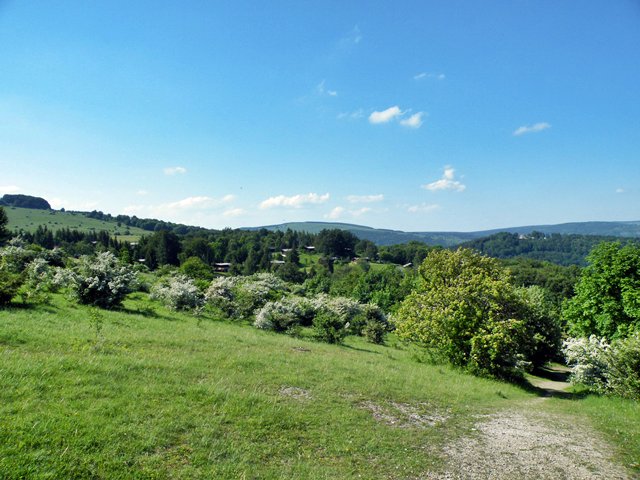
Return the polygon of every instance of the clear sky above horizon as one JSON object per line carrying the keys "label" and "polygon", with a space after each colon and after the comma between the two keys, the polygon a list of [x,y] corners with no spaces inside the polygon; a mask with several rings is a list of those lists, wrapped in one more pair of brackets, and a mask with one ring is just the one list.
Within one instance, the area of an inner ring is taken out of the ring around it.
{"label": "clear sky above horizon", "polygon": [[0,1],[0,194],[21,193],[45,197],[56,208],[123,213],[215,228],[264,225],[292,221],[336,221],[411,231],[469,231],[512,226],[596,220],[640,220],[640,1],[634,0],[370,1],[184,1]]}

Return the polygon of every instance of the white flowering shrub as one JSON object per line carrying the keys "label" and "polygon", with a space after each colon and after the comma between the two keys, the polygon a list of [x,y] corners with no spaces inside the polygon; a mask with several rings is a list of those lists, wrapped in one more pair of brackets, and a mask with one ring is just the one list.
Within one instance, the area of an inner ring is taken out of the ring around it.
{"label": "white flowering shrub", "polygon": [[48,261],[44,258],[38,257],[26,265],[24,272],[25,277],[25,281],[21,289],[22,295],[26,300],[44,302],[48,300],[48,294],[55,289],[53,280],[55,273],[54,269],[50,266]]}
{"label": "white flowering shrub", "polygon": [[37,257],[37,252],[31,249],[28,249],[27,246],[21,237],[15,237],[11,239],[6,247],[0,249],[0,263],[5,271],[9,271],[17,274],[23,272],[27,264]]}
{"label": "white flowering shrub", "polygon": [[206,299],[209,304],[219,309],[229,317],[248,318],[270,301],[274,301],[279,299],[289,292],[289,285],[281,279],[270,273],[261,273],[246,277],[220,277],[213,280],[206,292]]}
{"label": "white flowering shrub", "polygon": [[563,342],[563,351],[568,365],[572,367],[571,376],[571,382],[575,384],[581,384],[586,386],[595,391],[604,393],[606,386],[606,375],[608,368],[606,353],[610,350],[610,345],[605,338],[599,338],[593,335],[588,338],[569,338]]}
{"label": "white flowering shrub", "polygon": [[288,296],[276,301],[267,302],[264,306],[257,311],[254,326],[261,329],[269,330],[279,332],[286,331],[298,326],[311,325],[316,312],[310,300],[302,297],[292,296]]}
{"label": "white flowering shrub", "polygon": [[150,298],[161,301],[164,305],[173,310],[193,310],[197,312],[204,306],[205,300],[204,295],[194,283],[193,279],[185,275],[175,274],[170,277],[162,281],[152,288]]}
{"label": "white flowering shrub", "polygon": [[70,279],[71,287],[75,296],[80,303],[96,306],[102,308],[113,308],[120,305],[127,293],[131,291],[136,279],[136,275],[129,265],[122,265],[111,252],[101,252],[94,257],[83,256]]}

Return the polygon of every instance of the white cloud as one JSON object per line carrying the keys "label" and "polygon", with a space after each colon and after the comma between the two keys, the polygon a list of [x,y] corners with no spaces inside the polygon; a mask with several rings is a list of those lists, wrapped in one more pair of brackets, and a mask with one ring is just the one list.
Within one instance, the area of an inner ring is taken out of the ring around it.
{"label": "white cloud", "polygon": [[164,174],[170,176],[172,176],[178,174],[184,174],[187,172],[186,168],[179,166],[175,166],[177,167],[168,167],[163,169]]}
{"label": "white cloud", "polygon": [[0,195],[9,194],[14,194],[20,191],[20,187],[13,185],[7,185],[3,186],[0,186]]}
{"label": "white cloud", "polygon": [[434,73],[422,72],[413,76],[413,79],[417,81],[423,80],[429,78],[440,80],[444,80],[446,78],[445,74],[441,73]]}
{"label": "white cloud", "polygon": [[376,195],[351,195],[347,196],[348,202],[353,203],[370,203],[379,202],[384,200],[384,194],[378,194]]}
{"label": "white cloud", "polygon": [[345,211],[345,208],[343,207],[338,206],[331,210],[331,212],[323,216],[328,219],[334,219],[332,220],[338,219],[342,216]]}
{"label": "white cloud", "polygon": [[441,209],[440,205],[436,204],[432,204],[422,203],[423,204],[409,206],[407,209],[408,212],[413,213],[429,213]]}
{"label": "white cloud", "polygon": [[327,193],[322,195],[315,193],[309,193],[307,194],[300,194],[288,197],[283,195],[268,198],[260,203],[260,209],[266,209],[276,207],[281,207],[300,208],[307,204],[319,204],[324,203],[329,200],[331,194]]}
{"label": "white cloud", "polygon": [[179,201],[162,205],[169,209],[205,209],[214,207],[231,202],[236,198],[232,195],[226,195],[225,197],[218,199],[206,196],[198,196],[188,197]]}
{"label": "white cloud", "polygon": [[48,200],[53,209],[58,209],[65,208],[65,210],[78,211],[92,211],[98,207],[98,202],[94,201],[79,202],[75,202],[55,197]]}
{"label": "white cloud", "polygon": [[401,109],[397,106],[393,106],[383,111],[375,111],[370,114],[369,118],[369,122],[373,124],[387,123],[402,115]]}
{"label": "white cloud", "polygon": [[236,217],[241,216],[247,213],[245,209],[239,208],[232,208],[234,209],[227,210],[223,212],[223,216],[226,217]]}
{"label": "white cloud", "polygon": [[135,193],[139,196],[145,196],[149,194],[150,193],[146,190],[143,189],[139,190]]}
{"label": "white cloud", "polygon": [[455,171],[452,167],[446,166],[444,170],[442,178],[436,181],[420,186],[423,188],[431,191],[448,190],[452,190],[461,192],[465,190],[466,186],[457,180],[455,180]]}
{"label": "white cloud", "polygon": [[622,188],[618,188],[614,191],[617,193],[623,193],[626,191]]}
{"label": "white cloud", "polygon": [[519,136],[524,134],[540,132],[547,129],[551,128],[550,124],[545,122],[541,122],[535,124],[526,126],[522,126],[516,129],[513,133],[514,136]]}
{"label": "white cloud", "polygon": [[418,128],[422,125],[423,121],[422,118],[424,114],[424,112],[417,112],[409,117],[400,121],[400,124],[407,127],[414,128]]}
{"label": "white cloud", "polygon": [[206,196],[196,196],[188,197],[179,201],[154,205],[131,205],[127,206],[123,209],[123,213],[130,215],[144,215],[161,216],[172,215],[178,212],[184,211],[203,210],[210,210],[232,202],[236,197],[233,195],[225,195],[224,197],[218,198],[214,198]]}
{"label": "white cloud", "polygon": [[362,207],[362,208],[355,210],[350,210],[349,212],[352,216],[357,217],[372,211],[372,209],[368,207]]}

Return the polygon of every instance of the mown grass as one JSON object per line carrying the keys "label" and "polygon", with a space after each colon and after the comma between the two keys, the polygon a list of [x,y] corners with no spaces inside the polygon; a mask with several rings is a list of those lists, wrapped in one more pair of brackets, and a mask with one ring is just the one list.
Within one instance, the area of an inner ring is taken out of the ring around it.
{"label": "mown grass", "polygon": [[122,241],[135,241],[149,232],[137,227],[131,227],[124,225],[118,226],[117,221],[105,221],[86,217],[83,213],[75,212],[64,212],[53,210],[43,210],[12,207],[4,207],[9,221],[8,228],[12,231],[22,230],[33,233],[40,226],[46,226],[51,232],[66,228],[83,232],[97,232],[103,230]]}
{"label": "mown grass", "polygon": [[[249,326],[220,321],[206,315],[200,318],[169,312],[138,293],[126,301],[124,311],[92,313],[91,309],[73,304],[56,295],[49,306],[13,307],[0,311],[0,477],[5,478],[278,478],[413,478],[440,467],[442,446],[458,436],[469,433],[477,414],[499,410],[532,395],[512,385],[467,376],[445,367],[417,363],[406,350],[388,346],[375,346],[350,337],[345,346],[334,346],[259,331]],[[373,417],[371,404],[393,416],[392,401],[447,420],[428,428]]]}

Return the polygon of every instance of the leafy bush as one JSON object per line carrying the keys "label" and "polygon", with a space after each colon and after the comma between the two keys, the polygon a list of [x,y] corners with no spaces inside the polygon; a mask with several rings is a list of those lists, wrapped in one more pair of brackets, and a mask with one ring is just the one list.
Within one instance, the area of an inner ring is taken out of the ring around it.
{"label": "leafy bush", "polygon": [[390,325],[386,316],[382,310],[377,305],[371,304],[365,304],[362,309],[362,316],[364,319],[364,324],[359,333],[366,338],[369,342],[377,344],[383,344],[385,335],[389,329]]}
{"label": "leafy bush", "polygon": [[607,383],[607,392],[611,394],[635,400],[640,400],[640,334],[637,333],[627,338],[615,341],[608,357],[608,370],[606,375]]}
{"label": "leafy bush", "polygon": [[205,304],[204,296],[192,279],[184,275],[175,274],[167,279],[165,279],[152,288],[151,293],[151,298],[162,301],[168,308],[174,310],[198,310]]}
{"label": "leafy bush", "polygon": [[547,356],[547,343],[553,348],[552,320],[548,318],[544,303],[535,291],[518,292],[510,282],[509,273],[494,259],[482,256],[470,250],[460,249],[456,251],[442,250],[432,250],[419,269],[423,284],[404,300],[395,316],[399,338],[437,351],[437,355],[446,358],[451,364],[467,368],[477,374],[506,378],[521,376],[536,354],[536,361]]}
{"label": "leafy bush", "polygon": [[23,276],[20,274],[16,274],[9,271],[5,268],[0,267],[0,307],[9,304],[12,299],[18,292],[23,282]]}
{"label": "leafy bush", "polygon": [[313,324],[316,338],[327,343],[336,344],[342,343],[348,332],[348,322],[346,325],[342,317],[329,310],[320,310],[314,319]]}
{"label": "leafy bush", "polygon": [[581,384],[595,391],[604,393],[606,384],[606,375],[608,368],[608,364],[606,355],[611,347],[606,338],[600,338],[592,335],[588,338],[569,338],[563,342],[563,351],[568,365],[572,366],[571,382],[575,384]]}
{"label": "leafy bush", "polygon": [[47,301],[49,292],[55,290],[54,280],[54,270],[44,258],[36,258],[25,267],[25,282],[21,289],[21,295],[27,300],[41,302]]}
{"label": "leafy bush", "polygon": [[116,257],[111,252],[102,252],[93,257],[85,256],[81,258],[78,266],[70,277],[72,289],[79,303],[105,308],[113,308],[121,305],[124,298],[131,290],[136,278],[136,274],[129,266],[121,265]]}

